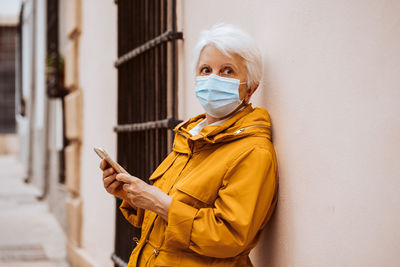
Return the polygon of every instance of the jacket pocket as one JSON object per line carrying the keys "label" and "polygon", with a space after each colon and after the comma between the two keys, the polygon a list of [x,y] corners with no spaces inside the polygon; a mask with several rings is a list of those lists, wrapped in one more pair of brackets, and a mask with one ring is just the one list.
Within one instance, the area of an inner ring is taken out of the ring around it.
{"label": "jacket pocket", "polygon": [[176,190],[180,193],[179,199],[183,202],[196,208],[204,208],[213,206],[218,194],[219,188],[214,188],[211,186],[203,185],[205,186],[197,186],[199,187],[194,186],[189,183],[184,183],[186,184],[181,184],[176,186]]}
{"label": "jacket pocket", "polygon": [[203,198],[197,194],[181,188],[177,187],[173,197],[182,202],[193,207],[198,209],[203,208],[207,208],[212,206],[212,202],[204,198]]}
{"label": "jacket pocket", "polygon": [[225,171],[224,167],[210,169],[210,165],[203,164],[203,161],[201,161],[201,165],[198,165],[185,175],[185,177],[178,182],[175,186],[176,190],[184,194],[181,194],[183,199],[181,200],[185,203],[188,199],[189,205],[197,201],[200,206],[205,207],[209,207],[214,206],[215,200],[217,199],[219,191],[221,187],[223,175],[224,175]]}

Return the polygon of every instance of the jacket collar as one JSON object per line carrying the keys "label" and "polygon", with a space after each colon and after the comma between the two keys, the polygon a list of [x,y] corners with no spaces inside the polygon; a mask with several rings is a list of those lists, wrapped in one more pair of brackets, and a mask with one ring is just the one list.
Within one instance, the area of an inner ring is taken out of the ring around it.
{"label": "jacket collar", "polygon": [[196,143],[212,144],[230,141],[250,135],[261,135],[271,140],[271,124],[269,114],[265,109],[259,108],[254,108],[249,103],[246,107],[236,113],[227,121],[220,125],[208,126],[204,127],[198,135],[192,136],[189,132],[192,128],[205,119],[205,113],[196,116],[176,126],[174,130],[177,133],[174,142],[173,151],[180,153],[189,153],[193,151],[193,144]]}

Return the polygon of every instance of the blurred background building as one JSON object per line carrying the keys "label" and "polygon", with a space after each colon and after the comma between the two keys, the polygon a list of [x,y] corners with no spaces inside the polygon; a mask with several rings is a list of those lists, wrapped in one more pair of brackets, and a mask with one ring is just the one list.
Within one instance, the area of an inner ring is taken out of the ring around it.
{"label": "blurred background building", "polygon": [[93,151],[94,146],[102,147],[133,175],[146,179],[171,149],[173,134],[171,130],[177,122],[203,112],[194,95],[194,73],[192,69],[192,52],[200,31],[218,22],[236,23],[254,36],[262,52],[265,67],[263,80],[259,89],[252,98],[254,105],[268,109],[272,118],[274,143],[278,156],[280,176],[280,196],[277,209],[260,242],[250,255],[256,266],[282,267],[287,266],[399,266],[400,233],[397,229],[400,224],[399,204],[400,172],[397,155],[400,148],[400,105],[400,2],[393,0],[338,1],[296,0],[272,1],[256,0],[252,1],[114,0],[101,1],[87,0],[0,0],[0,153],[16,153],[23,164],[26,182],[36,186],[38,200],[46,202],[67,236],[67,257],[71,266],[124,266],[135,244],[132,238],[140,232],[127,224],[118,210],[119,201],[108,195],[103,188],[99,166],[100,160]]}
{"label": "blurred background building", "polygon": [[16,59],[17,39],[16,39],[18,28],[18,13],[19,7],[18,3],[2,8],[0,15],[0,81],[0,154],[16,152],[18,148],[17,147],[16,125],[15,110],[16,109],[15,96],[17,92],[16,87]]}

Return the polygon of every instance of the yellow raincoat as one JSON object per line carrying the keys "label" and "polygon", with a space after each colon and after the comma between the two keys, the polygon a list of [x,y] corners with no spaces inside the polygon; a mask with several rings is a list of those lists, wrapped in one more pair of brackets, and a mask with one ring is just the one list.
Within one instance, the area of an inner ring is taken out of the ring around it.
{"label": "yellow raincoat", "polygon": [[127,220],[136,227],[142,228],[141,238],[131,255],[128,267],[159,266],[194,267],[201,266],[252,266],[248,254],[256,244],[277,203],[278,177],[277,160],[271,140],[271,125],[269,116],[266,110],[248,105],[220,126],[205,126],[198,135],[192,136],[189,131],[206,117],[204,113],[177,126],[173,150],[149,178],[151,182],[173,198],[168,215],[168,223],[151,211],[133,208],[124,201],[119,208]]}

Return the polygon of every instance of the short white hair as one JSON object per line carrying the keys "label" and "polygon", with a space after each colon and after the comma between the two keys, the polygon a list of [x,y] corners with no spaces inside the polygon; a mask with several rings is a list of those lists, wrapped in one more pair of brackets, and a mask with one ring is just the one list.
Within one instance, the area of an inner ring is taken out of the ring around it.
{"label": "short white hair", "polygon": [[260,50],[259,50],[255,41],[249,34],[237,26],[231,24],[219,23],[209,28],[211,29],[201,31],[199,38],[194,50],[194,66],[195,74],[201,52],[207,45],[213,45],[224,54],[230,57],[232,53],[236,54],[243,58],[247,71],[247,84],[250,89],[254,89],[255,87],[261,80],[263,71],[262,60],[262,56]]}

